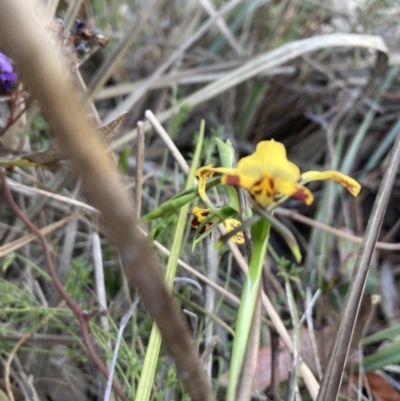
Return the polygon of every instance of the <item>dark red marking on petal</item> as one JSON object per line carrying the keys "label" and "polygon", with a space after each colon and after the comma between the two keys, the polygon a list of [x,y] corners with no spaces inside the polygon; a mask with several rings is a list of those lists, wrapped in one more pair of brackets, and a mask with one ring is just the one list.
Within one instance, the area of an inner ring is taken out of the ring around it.
{"label": "dark red marking on petal", "polygon": [[200,224],[199,219],[198,221],[197,217],[194,217],[191,222],[191,226],[194,228],[197,228]]}
{"label": "dark red marking on petal", "polygon": [[240,177],[237,175],[225,175],[224,178],[225,184],[228,185],[235,186],[239,186],[240,184]]}
{"label": "dark red marking on petal", "polygon": [[297,189],[290,197],[303,202],[307,202],[306,201],[309,197],[307,192],[306,191],[301,189]]}

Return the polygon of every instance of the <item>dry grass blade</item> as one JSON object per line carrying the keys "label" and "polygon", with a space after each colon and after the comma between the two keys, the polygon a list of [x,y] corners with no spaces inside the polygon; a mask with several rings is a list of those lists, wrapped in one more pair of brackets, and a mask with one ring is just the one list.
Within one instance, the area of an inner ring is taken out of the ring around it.
{"label": "dry grass blade", "polygon": [[[219,30],[234,51],[239,56],[244,52],[240,45],[236,40],[226,23],[224,19],[221,18],[216,21],[216,25]],[[212,3],[208,0],[200,0],[203,7],[212,18],[216,13],[216,11]]]}
{"label": "dry grass blade", "polygon": [[161,4],[161,0],[155,0],[147,9],[140,20],[138,24],[133,24],[130,30],[125,35],[109,56],[106,62],[102,66],[94,77],[89,86],[86,96],[88,100],[92,100],[110,77],[113,71],[129,47],[137,37],[148,20],[154,13],[157,7]]}
{"label": "dry grass blade", "polygon": [[[205,68],[198,68],[198,69],[178,71],[172,74],[165,74],[153,81],[148,90],[152,89],[169,88],[172,84],[176,84],[180,86],[192,84],[208,83],[220,79],[229,73],[233,67],[244,64],[241,62],[232,62],[230,63],[221,63],[219,64],[227,70],[221,72],[216,63],[215,68],[215,72],[207,72]],[[127,82],[103,88],[96,97],[96,100],[106,99],[129,94],[135,91],[145,83],[145,80],[140,80],[133,82]],[[268,70],[263,76],[286,75],[292,75],[296,73],[296,68],[293,66],[284,66]]]}
{"label": "dry grass blade", "polygon": [[[0,257],[3,257],[10,253],[15,251],[24,246],[38,238],[35,234],[29,234],[16,240],[5,244],[0,247]],[[80,215],[79,213],[75,213],[45,227],[40,230],[43,235],[46,235],[55,230],[63,226]]]}
{"label": "dry grass blade", "polygon": [[65,31],[68,32],[70,31],[74,23],[76,17],[83,2],[83,0],[74,0],[69,3],[69,5],[66,13],[65,22]]}
{"label": "dry grass blade", "polygon": [[[378,62],[386,62],[388,49],[384,41],[380,37],[374,36],[336,33],[334,34],[324,35],[295,41],[285,44],[278,48],[260,55],[247,62],[246,64],[236,69],[222,78],[208,85],[189,96],[183,99],[176,105],[157,116],[158,121],[162,123],[166,121],[184,105],[196,106],[223,93],[228,90],[262,73],[266,73],[269,70],[280,66],[302,55],[310,53],[314,51],[336,47],[363,47],[372,50],[376,50],[385,57],[378,57]],[[114,149],[123,145],[136,137],[136,130],[133,130],[114,142],[112,146]],[[144,129],[149,131],[150,125],[145,124]]]}
{"label": "dry grass blade", "polygon": [[318,396],[317,401],[335,401],[338,395],[344,367],[348,353],[352,337],[357,316],[359,310],[366,279],[369,269],[370,262],[380,230],[382,222],[393,185],[400,163],[400,135],[398,135],[389,158],[387,169],[383,177],[366,230],[365,236],[360,248],[352,277],[341,316],[341,320],[336,335],[335,340],[330,352],[330,356],[321,387]]}
{"label": "dry grass blade", "polygon": [[139,230],[135,221],[132,207],[126,193],[118,179],[114,164],[105,156],[106,148],[96,137],[94,129],[90,126],[84,114],[84,108],[78,99],[72,84],[64,79],[66,75],[61,62],[53,55],[57,54],[52,47],[44,27],[39,24],[32,10],[24,4],[10,0],[2,2],[2,11],[0,15],[0,28],[1,46],[16,62],[20,66],[25,85],[28,91],[34,95],[46,111],[46,115],[66,153],[75,164],[82,177],[83,186],[89,198],[96,203],[111,238],[116,243],[127,278],[137,289],[149,313],[158,325],[165,344],[175,362],[179,376],[193,401],[214,400],[210,385],[204,373],[186,323],[165,286],[163,276],[146,239]]}
{"label": "dry grass blade", "polygon": [[[295,220],[310,226],[314,227],[331,234],[337,236],[335,237],[346,239],[353,242],[357,244],[362,244],[363,238],[346,232],[305,216],[293,211],[286,209],[278,208],[276,212],[278,215],[287,216]],[[395,243],[383,242],[377,241],[375,245],[377,249],[386,250],[394,250],[392,251],[400,250],[400,243]]]}
{"label": "dry grass blade", "polygon": [[51,192],[32,187],[28,187],[27,185],[20,184],[10,179],[7,179],[7,183],[13,191],[29,196],[44,195],[44,196],[57,201],[64,203],[68,205],[76,206],[83,209],[87,210],[91,212],[98,213],[98,210],[85,203],[72,198]]}
{"label": "dry grass blade", "polygon": [[144,81],[142,86],[140,87],[111,112],[106,116],[105,122],[112,120],[117,115],[122,111],[131,109],[150,87],[154,81],[158,79],[166,70],[184,54],[187,49],[188,49],[212,27],[219,18],[238,4],[241,0],[231,0],[217,13],[202,24],[200,28],[192,35],[164,62],[156,69],[148,79]]}

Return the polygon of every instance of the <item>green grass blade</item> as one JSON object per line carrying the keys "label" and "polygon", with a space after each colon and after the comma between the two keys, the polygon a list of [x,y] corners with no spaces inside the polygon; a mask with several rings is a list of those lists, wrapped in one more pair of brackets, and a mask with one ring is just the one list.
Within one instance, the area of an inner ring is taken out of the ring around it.
{"label": "green grass blade", "polygon": [[[230,142],[228,140],[226,143],[219,139],[220,138],[215,138],[221,162],[222,167],[232,168],[234,164],[235,152]],[[231,186],[225,186],[228,193],[229,200],[229,204],[236,212],[240,212],[240,208],[237,194],[235,189]]]}
{"label": "green grass blade", "polygon": [[37,167],[40,165],[23,158],[16,158],[14,159],[0,160],[0,166],[7,167]]}
{"label": "green grass blade", "polygon": [[236,391],[247,346],[248,339],[253,317],[261,279],[261,274],[267,246],[270,228],[270,224],[266,219],[261,219],[252,226],[253,249],[251,261],[249,267],[249,271],[244,284],[243,291],[239,308],[236,326],[229,376],[229,380],[226,401],[236,401]]}
{"label": "green grass blade", "polygon": [[367,337],[362,340],[362,344],[367,345],[373,343],[390,339],[393,339],[400,336],[400,324],[397,324],[393,326],[382,330]]}
{"label": "green grass blade", "polygon": [[[137,400],[145,401],[150,400],[152,385],[153,387],[155,373],[161,344],[161,337],[157,327],[154,323],[153,325],[145,357],[141,376],[139,382],[136,397]],[[186,203],[180,210],[178,221],[175,230],[174,238],[166,269],[165,278],[167,286],[171,291],[176,272],[178,260],[181,250],[184,232],[187,220],[187,214],[189,210],[189,203]],[[200,126],[200,130],[197,141],[196,149],[185,186],[185,189],[189,189],[193,184],[196,170],[199,162],[204,135],[204,119]]]}
{"label": "green grass blade", "polygon": [[365,179],[368,173],[372,170],[377,167],[379,162],[390,149],[394,142],[398,133],[400,132],[400,117],[392,127],[387,134],[385,138],[379,145],[375,152],[371,156],[363,170],[363,172],[360,176],[361,181]]}
{"label": "green grass blade", "polygon": [[[360,150],[360,147],[371,124],[376,114],[377,108],[371,107],[358,130],[355,136],[343,161],[340,171],[345,174],[350,174],[351,169],[358,154]],[[379,88],[379,93],[382,93],[386,91],[396,77],[398,73],[400,68],[398,66],[394,66],[389,70]],[[372,100],[376,103],[380,102],[380,97],[376,97]]]}
{"label": "green grass blade", "polygon": [[376,352],[364,358],[363,363],[363,369],[368,372],[375,371],[384,367],[388,365],[396,364],[396,365],[400,363],[400,343],[398,342],[392,344],[388,346],[382,350]]}
{"label": "green grass blade", "polygon": [[[142,217],[141,222],[145,223],[158,218],[167,216],[179,210],[180,208],[189,203],[198,197],[199,197],[198,191],[198,187],[194,186],[183,191],[164,203],[160,206]],[[220,181],[220,177],[215,177],[207,181],[206,190],[207,190],[217,185]]]}

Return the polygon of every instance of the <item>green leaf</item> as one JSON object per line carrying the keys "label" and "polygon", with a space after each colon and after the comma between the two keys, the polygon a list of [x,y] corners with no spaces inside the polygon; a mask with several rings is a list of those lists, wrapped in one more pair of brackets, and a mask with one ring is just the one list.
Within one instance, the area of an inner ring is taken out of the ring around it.
{"label": "green leaf", "polygon": [[40,165],[40,164],[32,162],[26,159],[22,158],[15,158],[17,159],[0,160],[0,166],[7,167],[35,167]]}
{"label": "green leaf", "polygon": [[367,345],[373,343],[383,341],[389,339],[393,339],[400,336],[400,324],[398,324],[391,327],[381,330],[378,332],[363,339],[362,342],[363,345]]}
{"label": "green leaf", "polygon": [[[149,213],[142,217],[141,222],[145,223],[160,217],[164,217],[176,212],[182,207],[188,203],[199,197],[198,192],[198,188],[199,187],[195,186],[184,191],[170,199],[160,206]],[[217,185],[220,181],[219,176],[209,180],[208,181],[206,186],[207,190]]]}
{"label": "green leaf", "polygon": [[7,254],[3,262],[2,269],[3,272],[6,272],[14,260],[16,256],[15,252],[10,252],[12,253]]}
{"label": "green leaf", "polygon": [[364,358],[363,363],[363,369],[368,372],[378,370],[388,365],[396,364],[400,364],[400,343],[396,342],[386,347],[386,348]]}
{"label": "green leaf", "polygon": [[252,233],[253,245],[252,256],[249,267],[249,271],[246,277],[244,285],[238,314],[230,368],[227,395],[227,401],[236,401],[236,390],[242,367],[246,350],[253,317],[261,279],[261,275],[271,226],[270,222],[264,219],[261,219],[252,225]]}
{"label": "green leaf", "polygon": [[122,173],[127,174],[128,172],[129,165],[129,161],[131,150],[131,146],[128,144],[126,144],[120,154],[119,159],[119,167]]}
{"label": "green leaf", "polygon": [[282,237],[292,252],[293,256],[294,256],[297,263],[300,263],[302,259],[300,248],[295,237],[288,227],[283,224],[269,213],[263,209],[257,206],[257,211],[266,219],[269,221],[275,231],[277,231]]}
{"label": "green leaf", "polygon": [[[233,147],[230,142],[231,141],[224,142],[218,138],[215,138],[221,162],[222,167],[231,168],[233,167],[235,158],[235,151]],[[235,189],[231,186],[225,186],[227,191],[229,199],[229,206],[233,209],[238,213],[240,213],[240,208],[237,194]]]}

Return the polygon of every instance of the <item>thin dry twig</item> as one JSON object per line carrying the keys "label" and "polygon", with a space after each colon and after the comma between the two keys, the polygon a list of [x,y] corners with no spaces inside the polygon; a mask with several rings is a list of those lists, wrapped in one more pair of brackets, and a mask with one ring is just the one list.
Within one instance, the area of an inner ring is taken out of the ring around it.
{"label": "thin dry twig", "polygon": [[[303,215],[291,210],[279,208],[275,211],[279,215],[287,216],[295,220],[316,228],[320,229],[326,232],[336,236],[340,238],[346,239],[355,243],[361,244],[364,238],[348,233],[347,233],[342,230],[332,227]],[[400,250],[400,243],[392,243],[377,241],[376,244],[376,249],[387,250]]]}
{"label": "thin dry twig", "polygon": [[19,193],[30,196],[34,196],[37,194],[43,195],[47,197],[69,205],[76,206],[83,209],[93,212],[97,214],[100,212],[91,206],[81,201],[62,195],[37,188],[27,186],[27,185],[20,184],[11,179],[7,178],[7,182],[11,189]]}
{"label": "thin dry twig", "polygon": [[189,172],[189,166],[185,159],[180,152],[174,143],[171,138],[161,124],[151,110],[146,110],[145,115],[157,132],[179,165],[183,172],[187,175]]}
{"label": "thin dry twig", "polygon": [[[243,49],[235,38],[225,21],[222,17],[221,17],[216,20],[215,24],[231,47],[239,57],[243,53]],[[213,4],[208,0],[200,0],[203,7],[211,17],[214,17],[217,12]]]}

